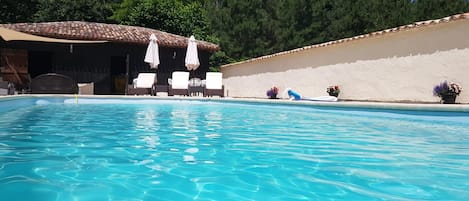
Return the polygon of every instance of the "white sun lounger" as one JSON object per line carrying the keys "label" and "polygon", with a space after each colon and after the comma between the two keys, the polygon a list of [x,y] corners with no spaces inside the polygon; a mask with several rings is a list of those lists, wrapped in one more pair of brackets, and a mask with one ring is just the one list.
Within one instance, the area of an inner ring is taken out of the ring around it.
{"label": "white sun lounger", "polygon": [[152,89],[153,85],[157,82],[157,77],[156,73],[139,73],[137,77],[133,81],[133,87],[128,89],[128,94],[133,95],[141,95],[148,94],[152,95],[153,94]]}
{"label": "white sun lounger", "polygon": [[211,96],[215,95],[217,96],[224,97],[224,87],[222,83],[222,78],[223,74],[219,72],[207,72],[206,74],[205,87],[204,92],[204,96]]}
{"label": "white sun lounger", "polygon": [[176,71],[172,73],[171,85],[170,83],[168,94],[169,96],[178,95],[184,95],[188,96],[189,94],[189,89],[188,91],[189,83],[189,72]]}

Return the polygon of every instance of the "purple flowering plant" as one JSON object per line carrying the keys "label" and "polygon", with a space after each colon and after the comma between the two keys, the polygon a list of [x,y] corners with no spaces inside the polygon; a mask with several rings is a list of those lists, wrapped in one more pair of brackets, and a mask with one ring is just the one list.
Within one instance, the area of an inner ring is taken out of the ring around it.
{"label": "purple flowering plant", "polygon": [[444,81],[437,85],[433,88],[433,95],[436,96],[442,97],[448,95],[459,95],[462,91],[462,87],[458,84],[457,83]]}
{"label": "purple flowering plant", "polygon": [[267,91],[266,95],[269,97],[276,97],[278,93],[279,89],[275,86],[273,87]]}

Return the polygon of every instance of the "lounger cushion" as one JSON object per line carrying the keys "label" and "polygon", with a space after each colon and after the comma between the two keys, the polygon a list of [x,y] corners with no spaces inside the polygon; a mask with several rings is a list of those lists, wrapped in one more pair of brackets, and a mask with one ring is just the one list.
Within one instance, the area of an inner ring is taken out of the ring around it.
{"label": "lounger cushion", "polygon": [[135,87],[138,88],[152,88],[153,84],[156,83],[157,80],[156,73],[139,73],[137,79],[135,80],[136,82]]}
{"label": "lounger cushion", "polygon": [[172,81],[171,85],[173,89],[188,89],[189,81],[189,72],[188,72],[177,71],[172,73]]}
{"label": "lounger cushion", "polygon": [[207,89],[222,89],[222,73],[216,72],[207,72],[206,75],[206,81],[205,85]]}

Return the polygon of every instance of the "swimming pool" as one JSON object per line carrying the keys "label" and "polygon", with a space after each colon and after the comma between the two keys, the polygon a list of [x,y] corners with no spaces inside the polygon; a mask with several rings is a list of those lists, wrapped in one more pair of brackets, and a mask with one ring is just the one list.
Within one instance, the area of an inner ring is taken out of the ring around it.
{"label": "swimming pool", "polygon": [[251,200],[467,200],[469,194],[469,113],[365,109],[234,102],[202,101],[195,100],[109,99],[102,101],[94,99],[80,100],[79,104],[74,104],[74,99],[54,98],[22,99],[21,108],[4,111],[0,116],[0,198],[11,200]]}

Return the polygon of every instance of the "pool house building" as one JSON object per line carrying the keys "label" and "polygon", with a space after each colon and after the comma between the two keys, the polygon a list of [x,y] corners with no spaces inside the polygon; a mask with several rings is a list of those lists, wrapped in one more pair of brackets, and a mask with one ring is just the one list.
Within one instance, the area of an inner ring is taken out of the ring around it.
{"label": "pool house building", "polygon": [[[76,21],[67,21],[65,22],[25,23],[7,24],[0,24],[0,42],[1,76],[3,80],[13,82],[19,88],[26,88],[32,78],[45,73],[56,73],[68,76],[79,83],[93,83],[94,87],[93,94],[125,94],[126,79],[128,84],[141,72],[157,72],[157,84],[166,85],[168,79],[173,71],[187,71],[184,62],[188,41],[186,37],[148,28],[121,25]],[[191,76],[203,79],[208,69],[210,55],[220,48],[215,44],[197,40],[198,53],[200,62],[199,68],[190,74]],[[149,65],[143,61],[151,33],[155,34],[158,39],[160,62],[158,69],[150,69]],[[128,77],[125,76],[128,68]]]}

